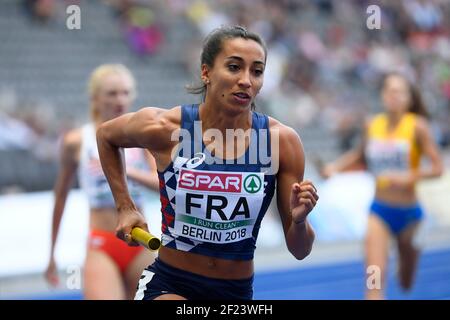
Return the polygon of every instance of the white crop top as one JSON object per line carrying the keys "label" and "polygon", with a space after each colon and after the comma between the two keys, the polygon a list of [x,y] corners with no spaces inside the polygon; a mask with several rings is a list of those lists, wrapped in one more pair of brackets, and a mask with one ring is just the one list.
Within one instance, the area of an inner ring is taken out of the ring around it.
{"label": "white crop top", "polygon": [[[78,170],[78,174],[80,185],[87,196],[90,208],[115,208],[115,204],[113,196],[106,178],[102,170],[97,147],[95,129],[93,124],[87,124],[82,127],[82,139],[80,153],[80,161]],[[125,151],[125,157],[126,167],[132,167],[143,170],[148,170],[148,165],[145,158],[143,149],[135,148],[127,148]],[[128,188],[133,200],[138,207],[142,207],[142,192],[143,187],[135,181],[128,179]]]}

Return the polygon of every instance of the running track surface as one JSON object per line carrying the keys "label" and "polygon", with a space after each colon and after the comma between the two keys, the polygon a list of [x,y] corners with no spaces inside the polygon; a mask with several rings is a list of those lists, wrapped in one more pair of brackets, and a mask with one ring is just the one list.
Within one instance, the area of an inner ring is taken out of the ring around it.
{"label": "running track surface", "polygon": [[[364,266],[362,261],[329,264],[317,266],[266,272],[259,272],[255,273],[254,292],[254,300],[334,300],[363,299],[365,281]],[[389,261],[387,298],[399,300],[410,299],[450,299],[450,248],[443,250],[430,251],[423,254],[420,261],[415,286],[409,294],[404,294],[398,285],[397,278],[395,274],[396,265],[395,259]],[[66,293],[11,297],[13,299],[81,299],[82,295],[80,291]]]}

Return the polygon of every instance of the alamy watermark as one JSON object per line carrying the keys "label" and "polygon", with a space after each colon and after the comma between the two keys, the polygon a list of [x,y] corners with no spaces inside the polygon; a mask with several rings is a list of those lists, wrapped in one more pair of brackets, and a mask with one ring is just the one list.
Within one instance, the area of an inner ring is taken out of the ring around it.
{"label": "alamy watermark", "polygon": [[377,289],[375,290],[380,290],[381,288],[381,270],[379,266],[375,265],[371,265],[367,267],[366,272],[367,276],[366,285],[367,289],[372,290]]}
{"label": "alamy watermark", "polygon": [[[67,29],[72,30],[81,30],[81,8],[77,5],[69,5],[66,9],[66,13],[68,16],[66,19],[66,25]],[[381,29],[381,8],[377,5],[369,5],[366,10],[366,13],[370,15],[366,18],[366,25],[369,30],[377,29],[377,30]]]}
{"label": "alamy watermark", "polygon": [[374,29],[378,30],[381,29],[381,10],[379,6],[377,5],[369,5],[366,10],[366,13],[369,14],[366,21],[366,25],[369,30],[374,30]]}
{"label": "alamy watermark", "polygon": [[67,29],[72,30],[80,30],[81,28],[81,10],[79,6],[77,5],[71,5],[66,8],[66,13],[68,16],[66,19],[66,25]]}
{"label": "alamy watermark", "polygon": [[66,284],[67,289],[72,290],[81,290],[82,282],[82,271],[80,266],[76,265],[71,265],[67,267],[66,271],[67,275]]}
{"label": "alamy watermark", "polygon": [[[176,158],[180,156],[189,160],[187,164],[189,167],[193,168],[204,162],[209,165],[214,164],[224,164],[261,165],[273,174],[278,173],[280,148],[279,145],[279,130],[275,129],[257,129],[251,128],[246,130],[240,129],[226,129],[224,134],[220,129],[211,128],[202,132],[202,121],[195,121],[192,130],[181,128],[173,132],[171,136],[171,141],[179,141],[172,151],[172,160],[176,163]],[[217,155],[226,153],[226,159]],[[191,159],[191,155],[196,156]]]}

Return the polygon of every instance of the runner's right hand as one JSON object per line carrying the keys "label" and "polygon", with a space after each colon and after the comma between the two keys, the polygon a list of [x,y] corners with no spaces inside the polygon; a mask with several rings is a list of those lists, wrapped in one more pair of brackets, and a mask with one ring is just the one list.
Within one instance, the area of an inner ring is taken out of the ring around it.
{"label": "runner's right hand", "polygon": [[149,232],[148,226],[143,215],[139,211],[132,209],[127,209],[123,210],[119,210],[118,219],[118,223],[116,229],[116,236],[120,239],[126,242],[131,246],[137,246],[140,244],[133,240],[131,236],[131,231],[134,227],[138,227],[148,232]]}

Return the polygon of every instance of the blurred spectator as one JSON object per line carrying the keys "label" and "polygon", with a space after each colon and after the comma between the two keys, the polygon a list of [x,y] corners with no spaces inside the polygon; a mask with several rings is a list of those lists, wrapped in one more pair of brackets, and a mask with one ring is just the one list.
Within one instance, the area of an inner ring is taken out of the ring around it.
{"label": "blurred spectator", "polygon": [[161,8],[164,4],[157,1],[147,2],[149,1],[129,0],[105,0],[103,1],[112,7],[116,16],[122,25],[123,31],[127,42],[131,50],[138,55],[142,56],[155,54],[157,52],[164,40],[164,31],[162,26],[160,14]]}
{"label": "blurred spectator", "polygon": [[52,162],[56,161],[57,153],[57,141],[60,135],[74,126],[73,120],[66,118],[57,119],[54,112],[54,106],[40,102],[26,103],[19,100],[16,92],[12,89],[4,88],[0,92],[0,149],[5,151],[20,150],[29,152],[30,156],[42,161]]}
{"label": "blurred spectator", "polygon": [[23,3],[26,11],[31,18],[38,22],[42,23],[46,23],[53,19],[55,15],[56,5],[55,0],[24,0]]}
{"label": "blurred spectator", "polygon": [[124,25],[127,41],[131,49],[136,53],[140,55],[150,55],[156,53],[164,39],[161,27],[157,21],[157,13],[149,7],[140,5],[131,5],[124,13]]}
{"label": "blurred spectator", "polygon": [[435,30],[440,26],[442,19],[442,15],[440,9],[434,1],[426,0],[409,0],[407,1],[403,0],[403,4],[407,12],[419,30],[426,31],[431,31]]}
{"label": "blurred spectator", "polygon": [[37,139],[37,136],[31,128],[24,122],[9,116],[5,114],[0,113],[0,150],[15,150],[13,149],[27,150],[31,149],[31,148]]}

